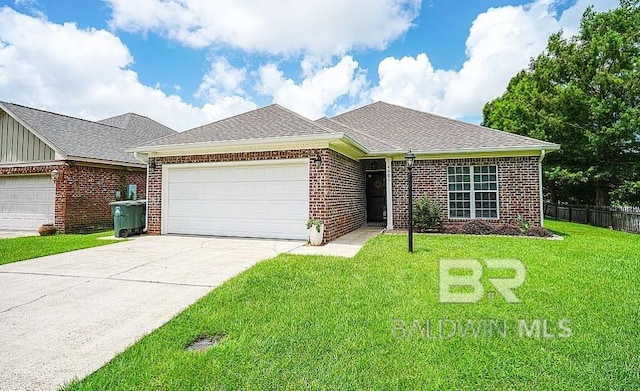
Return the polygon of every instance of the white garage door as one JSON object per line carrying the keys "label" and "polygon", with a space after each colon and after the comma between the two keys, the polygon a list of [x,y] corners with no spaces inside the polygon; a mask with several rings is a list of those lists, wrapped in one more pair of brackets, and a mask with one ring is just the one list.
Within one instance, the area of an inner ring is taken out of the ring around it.
{"label": "white garage door", "polygon": [[300,239],[307,239],[305,223],[308,217],[309,198],[308,175],[308,160],[296,160],[223,164],[164,166],[163,179],[163,233],[267,238]]}
{"label": "white garage door", "polygon": [[34,230],[39,228],[42,224],[54,222],[54,217],[55,187],[49,175],[39,175],[35,176],[4,176],[0,177],[0,229],[15,230]]}

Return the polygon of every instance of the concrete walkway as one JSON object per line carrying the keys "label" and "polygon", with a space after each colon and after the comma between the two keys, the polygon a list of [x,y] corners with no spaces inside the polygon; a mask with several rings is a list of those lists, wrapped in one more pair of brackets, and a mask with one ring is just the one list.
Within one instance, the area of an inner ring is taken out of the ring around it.
{"label": "concrete walkway", "polygon": [[131,241],[34,259],[0,266],[0,390],[55,390],[76,377],[81,378],[93,372],[137,340],[160,326],[218,285],[262,260],[302,246],[303,242],[287,241],[166,236],[141,236]]}
{"label": "concrete walkway", "polygon": [[37,236],[40,234],[36,231],[4,231],[0,230],[0,239],[11,238],[21,237],[32,236]]}
{"label": "concrete walkway", "polygon": [[362,227],[357,230],[347,234],[323,246],[313,246],[307,245],[294,249],[289,253],[304,255],[322,255],[331,256],[354,257],[367,241],[381,233],[384,229],[381,227]]}

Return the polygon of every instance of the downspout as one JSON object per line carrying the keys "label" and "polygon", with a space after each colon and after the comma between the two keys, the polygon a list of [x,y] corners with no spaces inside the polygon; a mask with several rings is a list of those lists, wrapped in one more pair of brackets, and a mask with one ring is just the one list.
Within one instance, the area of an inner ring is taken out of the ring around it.
{"label": "downspout", "polygon": [[543,179],[542,170],[542,162],[544,159],[546,155],[546,150],[541,150],[541,154],[539,160],[539,186],[540,208],[540,218],[541,226],[544,227],[544,207],[543,194],[542,177]]}
{"label": "downspout", "polygon": [[135,159],[146,165],[146,174],[145,193],[145,197],[147,200],[145,212],[145,229],[149,228],[148,227],[148,198],[149,192],[148,194],[149,188],[149,161],[148,156],[144,157],[138,152],[134,152],[134,155]]}

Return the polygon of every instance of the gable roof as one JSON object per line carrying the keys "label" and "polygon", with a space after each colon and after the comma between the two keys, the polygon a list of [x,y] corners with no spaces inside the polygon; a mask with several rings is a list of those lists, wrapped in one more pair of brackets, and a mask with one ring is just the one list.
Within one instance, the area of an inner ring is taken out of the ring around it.
{"label": "gable roof", "polygon": [[128,114],[103,120],[108,123],[95,122],[28,107],[12,103],[0,101],[0,108],[19,121],[58,153],[62,155],[67,159],[81,158],[140,165],[132,153],[125,152],[126,148],[144,141],[172,134],[176,132],[167,127],[147,118],[134,114]]}
{"label": "gable roof", "polygon": [[237,115],[166,137],[141,144],[140,147],[191,144],[219,142],[282,138],[308,136],[324,136],[332,134],[331,130],[292,111],[277,104],[273,104],[268,106]]}
{"label": "gable roof", "polygon": [[[554,150],[560,147],[556,144],[550,143],[523,136],[476,125],[383,102],[376,102],[331,118],[336,122],[361,131],[371,137],[384,140],[393,146],[394,151],[404,151],[411,150],[424,153],[507,150]],[[354,135],[355,138],[372,151],[380,151],[376,145]]]}
{"label": "gable roof", "polygon": [[343,124],[327,117],[322,117],[315,122],[334,131],[344,133],[364,146],[368,149],[377,151],[399,149],[399,147],[384,139],[372,136],[362,131]]}
{"label": "gable roof", "polygon": [[130,138],[132,146],[151,140],[169,135],[176,134],[177,132],[170,128],[156,121],[144,116],[133,113],[127,113],[118,116],[112,117],[97,121],[99,123],[114,126],[119,128],[133,131]]}

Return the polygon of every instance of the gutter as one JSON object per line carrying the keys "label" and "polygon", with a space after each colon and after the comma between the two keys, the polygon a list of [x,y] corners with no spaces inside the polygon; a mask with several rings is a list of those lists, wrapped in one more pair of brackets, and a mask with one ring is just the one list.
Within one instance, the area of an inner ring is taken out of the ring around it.
{"label": "gutter", "polygon": [[[432,155],[449,154],[483,153],[504,152],[527,151],[553,151],[561,149],[559,144],[552,144],[550,145],[541,145],[510,147],[497,147],[475,148],[441,150],[413,150],[412,152],[417,156],[421,155],[426,156]],[[404,156],[407,152],[406,148],[401,150],[393,150],[371,151],[368,155],[387,156]]]}
{"label": "gutter", "polygon": [[137,160],[142,161],[140,155],[148,155],[154,152],[202,151],[229,148],[240,150],[247,147],[263,146],[267,149],[271,146],[301,143],[320,142],[326,142],[327,144],[331,142],[341,141],[359,150],[366,155],[370,152],[366,147],[344,133],[329,133],[325,134],[298,136],[289,136],[269,138],[251,139],[191,143],[150,146],[142,146],[126,149],[125,152],[133,152]]}
{"label": "gutter", "polygon": [[148,163],[148,157],[144,157],[143,155],[138,152],[133,152],[134,156],[134,158],[143,164],[147,165]]}

